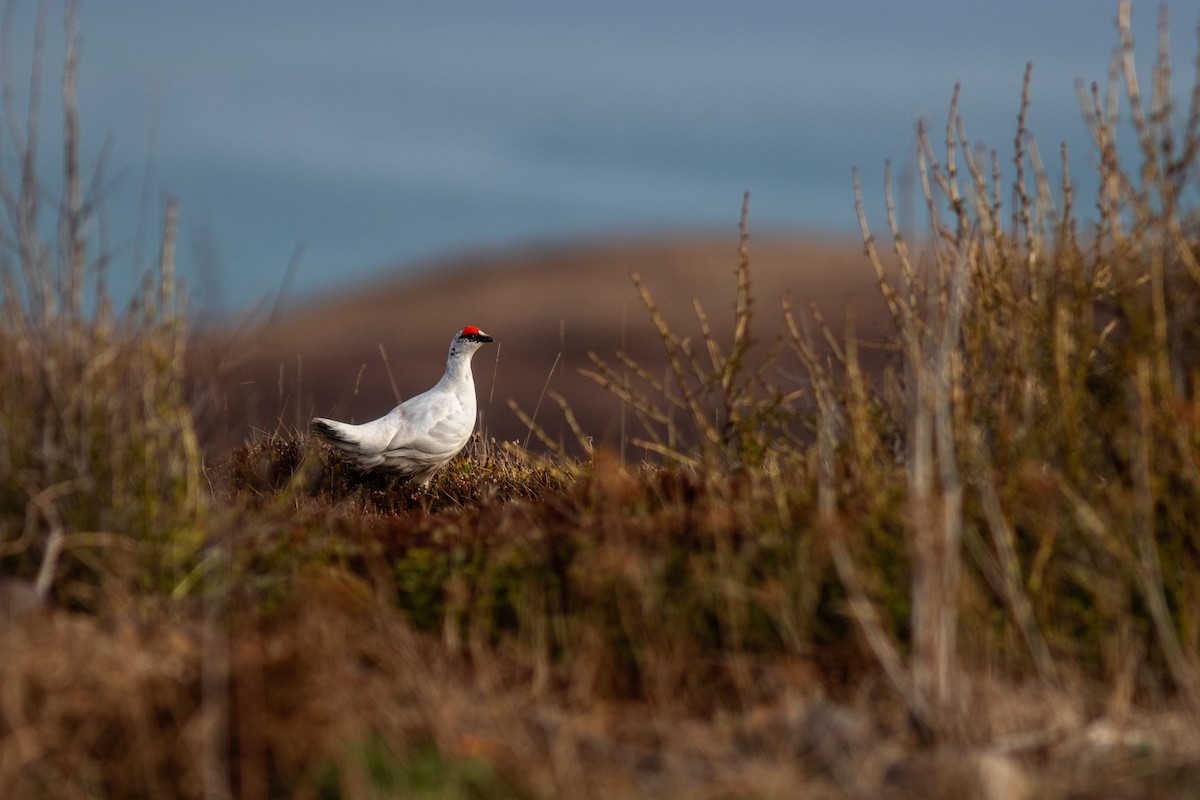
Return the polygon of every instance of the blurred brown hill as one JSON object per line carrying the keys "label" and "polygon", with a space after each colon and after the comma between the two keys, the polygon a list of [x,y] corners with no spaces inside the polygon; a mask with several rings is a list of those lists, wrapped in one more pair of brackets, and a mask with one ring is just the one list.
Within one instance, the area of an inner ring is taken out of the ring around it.
{"label": "blurred brown hill", "polygon": [[[660,375],[665,363],[661,341],[629,275],[637,271],[674,330],[701,342],[692,299],[699,300],[719,340],[727,342],[732,323],[738,260],[738,236],[570,243],[445,260],[408,277],[382,281],[279,313],[268,325],[234,335],[215,349],[225,365],[206,424],[210,440],[236,446],[257,430],[304,426],[313,414],[358,422],[381,415],[403,398],[427,389],[440,377],[451,336],[465,324],[477,325],[496,338],[498,345],[483,348],[475,357],[474,370],[484,431],[497,439],[523,441],[529,432],[507,405],[511,397],[552,436],[572,439],[557,405],[544,395],[546,387],[566,397],[585,432],[600,442],[619,442],[622,415],[619,400],[577,371],[590,366],[589,350],[613,362],[621,349]],[[752,331],[762,353],[775,339],[782,321],[779,298],[787,292],[798,313],[814,302],[840,332],[845,308],[854,308],[860,337],[882,338],[887,315],[860,242],[849,239],[752,237],[749,244],[754,316]],[[625,416],[629,434],[638,432],[631,416]],[[780,384],[794,384],[794,378],[780,375]]]}

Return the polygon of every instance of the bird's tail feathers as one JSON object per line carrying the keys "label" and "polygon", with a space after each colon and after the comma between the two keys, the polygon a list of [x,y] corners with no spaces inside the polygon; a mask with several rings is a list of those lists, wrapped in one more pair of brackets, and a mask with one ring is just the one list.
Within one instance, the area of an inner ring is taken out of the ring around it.
{"label": "bird's tail feathers", "polygon": [[356,446],[358,442],[348,429],[347,424],[323,418],[314,418],[310,424],[310,429],[316,434],[340,449],[346,449]]}

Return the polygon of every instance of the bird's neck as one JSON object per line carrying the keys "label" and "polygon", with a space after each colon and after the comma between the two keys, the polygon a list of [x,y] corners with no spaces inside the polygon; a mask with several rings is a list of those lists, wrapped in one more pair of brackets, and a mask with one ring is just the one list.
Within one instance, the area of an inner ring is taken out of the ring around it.
{"label": "bird's neck", "polygon": [[457,355],[453,355],[448,358],[447,362],[446,371],[442,381],[453,384],[470,383],[473,381],[470,358]]}

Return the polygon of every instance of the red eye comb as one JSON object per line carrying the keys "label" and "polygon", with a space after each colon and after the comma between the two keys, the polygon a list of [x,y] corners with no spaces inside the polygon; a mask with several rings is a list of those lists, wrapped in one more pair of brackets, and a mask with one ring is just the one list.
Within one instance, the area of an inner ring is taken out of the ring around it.
{"label": "red eye comb", "polygon": [[467,325],[462,330],[461,335],[466,336],[477,335],[480,333],[480,329],[478,327]]}

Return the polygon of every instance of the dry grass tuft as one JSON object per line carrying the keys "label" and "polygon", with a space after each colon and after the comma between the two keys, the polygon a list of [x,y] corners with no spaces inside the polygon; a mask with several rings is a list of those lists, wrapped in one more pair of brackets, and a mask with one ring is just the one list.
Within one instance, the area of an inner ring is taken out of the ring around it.
{"label": "dry grass tuft", "polygon": [[[39,179],[38,146],[41,139],[36,112],[44,70],[40,60],[45,14],[41,14],[30,80],[30,108],[23,131],[10,104],[4,108],[10,131],[5,160],[18,168],[0,180],[0,379],[0,553],[7,571],[33,581],[40,597],[97,609],[112,578],[148,589],[173,589],[183,577],[202,536],[204,507],[199,450],[182,386],[185,319],[173,277],[173,252],[178,210],[173,201],[166,209],[160,252],[140,291],[125,308],[116,307],[104,281],[111,254],[88,233],[96,229],[102,179],[99,167],[90,185],[83,185],[75,91],[77,41],[70,8],[66,15],[66,58],[62,80],[64,185],[47,220],[43,202],[56,194]],[[5,96],[11,98],[12,74],[4,74]],[[43,236],[49,226],[57,236]]]}

